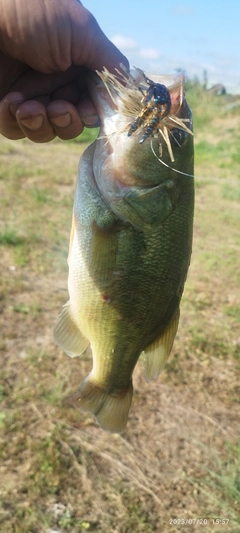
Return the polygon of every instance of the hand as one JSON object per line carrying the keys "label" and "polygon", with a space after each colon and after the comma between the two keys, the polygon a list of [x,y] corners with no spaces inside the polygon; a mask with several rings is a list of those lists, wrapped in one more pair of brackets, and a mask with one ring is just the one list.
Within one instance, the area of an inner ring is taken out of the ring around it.
{"label": "hand", "polygon": [[44,142],[52,140],[56,136],[65,139],[73,138],[81,133],[85,125],[89,127],[98,125],[98,115],[88,92],[86,80],[87,69],[100,70],[105,66],[111,72],[123,62],[128,68],[128,62],[118,49],[107,39],[94,18],[82,5],[78,0],[30,0],[0,0],[0,133],[11,139],[27,137],[35,142]]}

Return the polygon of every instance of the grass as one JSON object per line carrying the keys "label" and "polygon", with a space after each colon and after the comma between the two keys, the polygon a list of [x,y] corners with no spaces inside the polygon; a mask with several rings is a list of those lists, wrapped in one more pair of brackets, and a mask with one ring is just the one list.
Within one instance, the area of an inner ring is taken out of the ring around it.
{"label": "grass", "polygon": [[[134,396],[127,429],[121,436],[106,434],[97,427],[92,416],[76,411],[63,401],[91,370],[91,356],[88,351],[81,359],[70,359],[53,344],[52,329],[61,307],[67,299],[67,255],[76,174],[80,155],[86,145],[97,133],[93,130],[86,130],[87,137],[65,142],[55,141],[46,145],[34,145],[26,140],[15,141],[0,138],[0,327],[1,331],[0,346],[2,366],[0,384],[0,458],[0,530],[6,533],[83,533],[87,532],[142,533],[177,532],[188,526],[178,525],[173,521],[208,517],[204,532],[240,532],[239,516],[240,512],[239,393],[240,344],[239,330],[240,308],[239,245],[240,211],[239,206],[239,106],[228,110],[226,97],[212,97],[197,86],[188,88],[188,98],[194,111],[196,154],[196,203],[193,256],[182,303],[180,327],[171,356],[159,380],[146,385],[143,375],[143,364],[140,359],[134,375]],[[212,517],[230,519],[227,525],[211,524]],[[199,532],[201,526],[192,523],[191,532]]]}
{"label": "grass", "polygon": [[20,245],[23,241],[23,239],[16,229],[13,227],[8,227],[6,226],[0,233],[0,245],[16,246]]}
{"label": "grass", "polygon": [[71,143],[84,144],[89,144],[94,141],[98,134],[99,130],[99,128],[85,128],[82,134],[74,139],[72,139],[69,141],[67,141]]}
{"label": "grass", "polygon": [[[232,531],[236,532],[240,531],[240,517],[239,513],[240,507],[240,447],[239,442],[234,445],[232,443],[226,442],[225,447],[225,451],[228,458],[227,460],[213,454],[213,468],[203,468],[206,475],[206,479],[200,483],[200,490],[212,503],[216,509],[214,517],[216,522],[228,517],[231,522]],[[193,485],[199,484],[197,480],[194,480]]]}
{"label": "grass", "polygon": [[238,126],[239,114],[239,108],[228,109],[228,101],[230,97],[224,95],[220,96],[216,96],[203,90],[199,83],[193,84],[190,83],[187,92],[188,101],[194,112],[195,144],[196,168],[201,170],[201,176],[205,178],[220,178],[234,181],[235,187],[240,184],[236,182],[240,179],[239,166],[239,146],[240,134]]}
{"label": "grass", "polygon": [[228,184],[229,185],[225,184],[222,187],[222,197],[233,201],[240,202],[240,186],[236,186],[234,187]]}

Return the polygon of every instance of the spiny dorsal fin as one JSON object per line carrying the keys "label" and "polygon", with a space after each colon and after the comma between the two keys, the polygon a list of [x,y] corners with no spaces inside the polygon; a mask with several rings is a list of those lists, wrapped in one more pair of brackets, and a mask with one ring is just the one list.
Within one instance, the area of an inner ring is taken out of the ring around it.
{"label": "spiny dorsal fin", "polygon": [[150,382],[153,379],[157,379],[166,362],[169,355],[170,354],[178,326],[180,313],[179,307],[174,313],[170,322],[162,335],[159,337],[152,343],[145,348],[144,353],[145,372],[145,376],[146,382]]}
{"label": "spiny dorsal fin", "polygon": [[69,302],[63,307],[61,314],[59,316],[53,332],[54,334],[54,339],[57,345],[71,357],[74,357],[82,354],[88,346],[89,342],[82,334],[80,330],[73,317],[70,306]]}

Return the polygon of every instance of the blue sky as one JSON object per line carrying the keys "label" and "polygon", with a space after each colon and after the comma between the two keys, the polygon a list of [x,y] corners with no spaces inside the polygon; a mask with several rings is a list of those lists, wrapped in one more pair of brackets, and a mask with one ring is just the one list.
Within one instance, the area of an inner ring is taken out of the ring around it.
{"label": "blue sky", "polygon": [[224,0],[172,1],[166,2],[158,0],[82,0],[85,7],[91,11],[105,33],[122,51],[129,58],[130,64],[152,73],[165,74],[174,74],[177,68],[183,69],[189,77],[198,76],[202,81],[204,68],[207,72],[209,86],[218,83],[223,83],[229,92],[240,93],[240,2],[236,0]]}

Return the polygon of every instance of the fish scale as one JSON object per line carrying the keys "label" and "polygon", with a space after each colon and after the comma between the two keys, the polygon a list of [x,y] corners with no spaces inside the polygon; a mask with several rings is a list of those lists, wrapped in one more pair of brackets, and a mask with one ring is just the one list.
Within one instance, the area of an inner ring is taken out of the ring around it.
{"label": "fish scale", "polygon": [[[80,355],[90,343],[93,357],[93,369],[80,386],[72,400],[77,406],[94,414],[102,428],[114,432],[120,432],[125,428],[133,394],[132,375],[139,356],[143,351],[145,360],[145,376],[147,381],[157,378],[171,350],[179,320],[179,306],[190,261],[192,241],[194,190],[193,178],[175,173],[174,168],[162,167],[154,155],[152,140],[147,138],[141,146],[136,135],[128,136],[128,119],[115,109],[106,89],[99,78],[89,80],[92,96],[102,121],[99,137],[84,153],[80,162],[75,196],[69,254],[69,300],[58,319],[54,332],[56,343],[71,356]],[[183,144],[172,147],[176,169],[193,175],[193,142],[191,134],[186,134]],[[182,107],[177,110],[179,122],[182,118],[190,121],[191,113],[184,99]],[[106,138],[110,119],[117,125],[117,131]],[[164,152],[164,161],[170,166],[170,155],[167,146]],[[127,85],[122,90],[126,99]]]}

